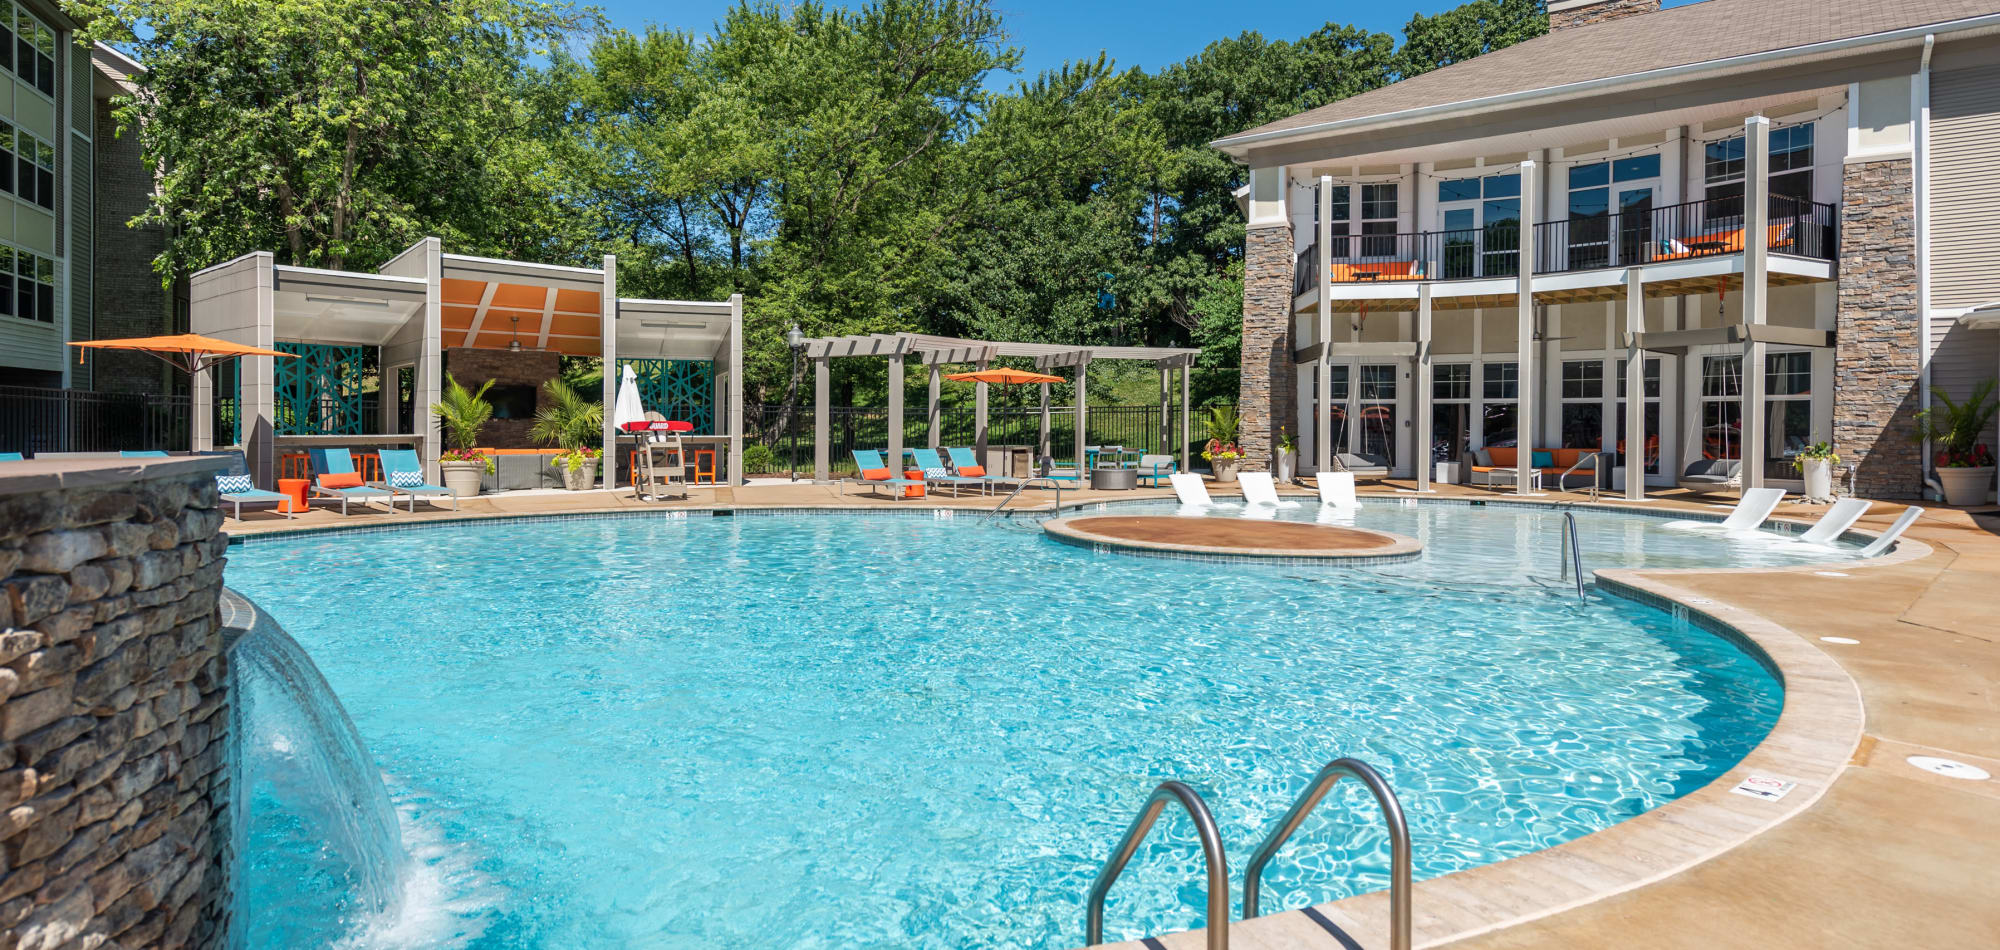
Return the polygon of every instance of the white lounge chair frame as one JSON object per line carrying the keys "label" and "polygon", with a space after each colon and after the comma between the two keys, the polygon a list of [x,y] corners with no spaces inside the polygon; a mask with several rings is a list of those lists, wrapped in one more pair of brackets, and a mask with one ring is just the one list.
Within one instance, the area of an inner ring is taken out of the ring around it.
{"label": "white lounge chair frame", "polygon": [[1887,552],[1905,530],[1924,513],[1924,508],[1911,506],[1884,532],[1859,553],[1861,558],[1872,558]]}
{"label": "white lounge chair frame", "polygon": [[1355,477],[1353,472],[1322,472],[1317,477],[1317,484],[1321,506],[1344,510],[1359,508],[1355,485]]}
{"label": "white lounge chair frame", "polygon": [[1822,545],[1832,545],[1838,542],[1841,536],[1872,506],[1867,500],[1850,498],[1838,501],[1807,531],[1796,537],[1795,542]]}
{"label": "white lounge chair frame", "polygon": [[1257,508],[1300,508],[1299,502],[1283,500],[1277,494],[1273,477],[1269,472],[1241,472],[1238,476],[1238,482],[1243,492],[1246,506]]}

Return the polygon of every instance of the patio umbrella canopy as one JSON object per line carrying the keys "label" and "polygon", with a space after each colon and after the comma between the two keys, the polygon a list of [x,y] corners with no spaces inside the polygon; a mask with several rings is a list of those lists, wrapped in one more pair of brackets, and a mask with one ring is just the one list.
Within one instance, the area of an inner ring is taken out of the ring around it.
{"label": "patio umbrella canopy", "polygon": [[641,422],[645,420],[645,412],[636,383],[636,373],[634,367],[628,364],[623,367],[621,383],[614,406],[613,423],[615,427],[622,428],[629,423]]}
{"label": "patio umbrella canopy", "polygon": [[192,375],[226,361],[244,356],[265,356],[293,358],[294,354],[245,345],[195,334],[178,334],[151,337],[69,342],[70,346],[106,349],[132,350],[147,352]]}
{"label": "patio umbrella canopy", "polygon": [[950,381],[969,382],[981,382],[1006,385],[1042,383],[1059,383],[1068,382],[1063,377],[1007,368],[996,368],[965,373],[947,375],[943,378]]}

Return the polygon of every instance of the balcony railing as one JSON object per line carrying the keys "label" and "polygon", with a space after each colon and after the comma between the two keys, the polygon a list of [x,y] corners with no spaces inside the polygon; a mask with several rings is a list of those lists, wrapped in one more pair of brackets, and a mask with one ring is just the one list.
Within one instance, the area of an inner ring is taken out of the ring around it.
{"label": "balcony railing", "polygon": [[[1721,198],[1628,212],[1578,217],[1538,224],[1534,229],[1536,274],[1555,274],[1740,253],[1744,247],[1744,221],[1741,198]],[[1516,222],[1503,222],[1476,229],[1389,234],[1333,236],[1330,283],[1514,277],[1519,273],[1520,229]],[[1772,195],[1767,226],[1767,246],[1774,253],[1831,261],[1837,250],[1837,213],[1834,205]],[[1297,256],[1294,295],[1308,292],[1318,285],[1317,242]]]}

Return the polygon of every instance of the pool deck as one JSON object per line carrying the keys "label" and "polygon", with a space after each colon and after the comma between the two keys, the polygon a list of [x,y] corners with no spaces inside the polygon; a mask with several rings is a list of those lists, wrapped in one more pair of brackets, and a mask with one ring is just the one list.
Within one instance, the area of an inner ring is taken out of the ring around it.
{"label": "pool deck", "polygon": [[[1542,853],[1417,885],[1416,945],[1462,948],[1594,948],[2000,946],[2000,779],[1969,781],[1932,775],[1905,762],[1913,754],[1937,755],[2000,772],[2000,511],[1932,508],[1909,530],[1907,550],[1870,563],[1755,571],[1608,571],[1605,578],[1689,606],[1757,642],[1785,672],[1788,699],[1778,729],[1726,779],[1644,816]],[[779,484],[693,490],[686,501],[640,502],[625,492],[519,494],[466,500],[462,510],[339,515],[318,509],[290,522],[260,512],[224,526],[232,534],[650,508],[992,508],[990,495],[896,500],[823,486]],[[1239,950],[1342,948],[1341,941],[1302,912],[1286,912],[1231,926],[1232,945]],[[1317,909],[1362,947],[1385,948],[1385,896],[1378,892]],[[1777,803],[1733,794],[1727,787],[1746,771],[1800,782]],[[1063,491],[1063,505],[1172,497],[1168,491]],[[1725,498],[1691,500],[1668,493],[1643,508],[1718,513]],[[1116,945],[1121,950],[1200,948],[1199,931]],[[1879,502],[1858,527],[1871,532],[1885,528],[1903,506]],[[1447,487],[1439,495],[1505,500],[1506,493]],[[1014,508],[1050,510],[1049,493],[1035,490]],[[1814,518],[1821,509],[1786,503],[1778,518]],[[1585,502],[1583,495],[1550,493],[1531,502]],[[1364,501],[1407,484],[1363,485]],[[1857,644],[1822,643],[1821,637],[1850,638]]]}

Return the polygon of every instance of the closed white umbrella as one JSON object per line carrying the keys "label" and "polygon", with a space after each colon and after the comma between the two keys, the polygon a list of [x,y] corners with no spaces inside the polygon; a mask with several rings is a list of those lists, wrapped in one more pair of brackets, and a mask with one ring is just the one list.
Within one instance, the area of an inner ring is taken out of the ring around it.
{"label": "closed white umbrella", "polygon": [[613,426],[622,428],[627,423],[644,421],[645,413],[636,382],[636,375],[632,366],[628,364],[623,367],[622,379],[614,407]]}

